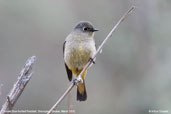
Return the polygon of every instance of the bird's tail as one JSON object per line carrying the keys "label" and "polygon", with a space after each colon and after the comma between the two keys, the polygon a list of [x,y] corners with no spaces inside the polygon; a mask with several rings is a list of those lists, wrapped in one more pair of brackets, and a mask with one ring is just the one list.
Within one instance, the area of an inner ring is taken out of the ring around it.
{"label": "bird's tail", "polygon": [[[84,83],[80,83],[77,88],[77,100],[80,101],[85,101],[87,98],[87,94],[85,84],[85,80],[84,80],[87,73],[87,69],[83,74],[82,76],[83,82]],[[80,74],[81,70],[80,72],[77,74]]]}

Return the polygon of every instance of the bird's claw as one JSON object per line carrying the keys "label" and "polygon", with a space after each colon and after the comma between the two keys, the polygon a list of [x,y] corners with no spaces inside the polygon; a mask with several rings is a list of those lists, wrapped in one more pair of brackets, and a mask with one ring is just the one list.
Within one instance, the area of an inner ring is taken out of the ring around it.
{"label": "bird's claw", "polygon": [[77,86],[79,85],[77,84],[83,83],[83,82],[82,78],[78,78],[80,77],[76,78],[73,80],[73,84]]}
{"label": "bird's claw", "polygon": [[73,80],[73,84],[76,85],[77,85],[78,82],[76,78],[74,79]]}
{"label": "bird's claw", "polygon": [[95,62],[93,58],[90,58],[89,61],[93,63],[94,65],[95,63]]}
{"label": "bird's claw", "polygon": [[78,82],[79,83],[83,83],[83,81],[81,77],[79,77],[77,78]]}

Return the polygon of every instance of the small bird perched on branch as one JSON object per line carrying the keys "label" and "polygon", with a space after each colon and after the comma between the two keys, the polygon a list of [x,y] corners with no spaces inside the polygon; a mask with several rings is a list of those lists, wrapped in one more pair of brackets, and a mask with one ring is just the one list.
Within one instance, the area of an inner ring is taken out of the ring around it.
{"label": "small bird perched on branch", "polygon": [[[96,50],[94,38],[94,32],[99,30],[94,28],[94,27],[91,22],[82,21],[77,24],[72,31],[67,37],[63,45],[64,60],[67,73],[69,81],[73,80],[72,79],[72,75],[77,77],[73,77],[75,78],[78,77],[78,76],[81,72],[86,64],[87,64],[89,60],[92,60],[91,56],[92,57],[96,52]],[[81,101],[85,101],[87,99],[87,95],[85,85],[85,80],[84,80],[87,73],[87,69],[83,74],[82,77],[83,83],[78,84],[77,91],[77,100]]]}

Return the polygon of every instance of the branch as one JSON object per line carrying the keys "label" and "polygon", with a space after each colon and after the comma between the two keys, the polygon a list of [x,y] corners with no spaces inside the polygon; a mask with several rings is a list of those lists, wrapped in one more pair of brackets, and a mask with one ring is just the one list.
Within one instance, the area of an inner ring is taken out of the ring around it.
{"label": "branch", "polygon": [[[101,44],[98,48],[96,52],[92,58],[92,61],[89,61],[84,68],[77,78],[77,82],[76,82],[77,84],[76,85],[80,83],[81,81],[80,82],[81,77],[85,71],[85,69],[86,71],[89,67],[93,62],[93,61],[96,57],[98,53],[99,53],[103,46],[106,42],[112,35],[112,33],[116,31],[116,29],[121,23],[122,22],[129,16],[129,13],[130,15],[135,8],[133,5],[120,19],[113,28]],[[71,91],[75,84],[73,83],[72,83],[62,96],[60,98],[49,111],[47,114],[51,114],[56,107],[57,109],[57,107],[60,103],[70,91]]]}
{"label": "branch", "polygon": [[7,98],[0,112],[0,114],[10,114],[10,113],[14,106],[16,102],[22,93],[25,87],[31,78],[33,74],[32,69],[32,67],[36,59],[36,58],[37,57],[33,56],[29,58],[26,62],[22,70],[21,71],[17,81],[13,86],[13,87],[7,96]]}

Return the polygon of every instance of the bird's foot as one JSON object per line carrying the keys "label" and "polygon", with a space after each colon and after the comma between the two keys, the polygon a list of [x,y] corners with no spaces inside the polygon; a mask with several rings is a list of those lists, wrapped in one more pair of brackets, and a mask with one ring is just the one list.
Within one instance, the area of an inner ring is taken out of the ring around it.
{"label": "bird's foot", "polygon": [[77,86],[81,83],[83,83],[83,82],[82,78],[78,78],[80,77],[76,78],[73,80],[73,84]]}
{"label": "bird's foot", "polygon": [[83,83],[83,79],[80,77],[77,78],[78,82],[79,83]]}
{"label": "bird's foot", "polygon": [[93,58],[90,58],[89,61],[94,64],[95,64],[95,62]]}
{"label": "bird's foot", "polygon": [[77,85],[78,82],[76,78],[74,79],[73,80],[73,84],[76,85]]}

